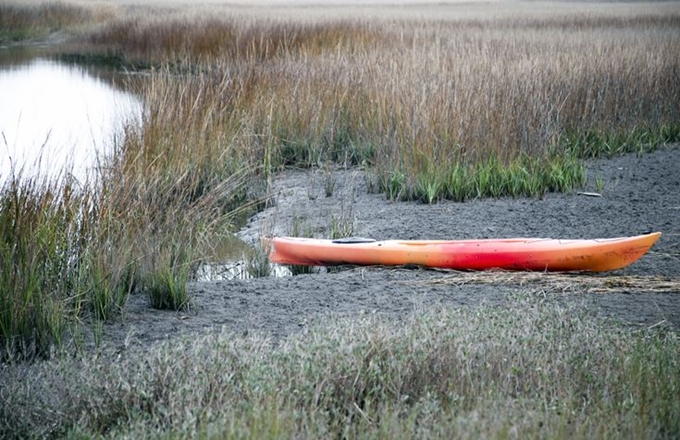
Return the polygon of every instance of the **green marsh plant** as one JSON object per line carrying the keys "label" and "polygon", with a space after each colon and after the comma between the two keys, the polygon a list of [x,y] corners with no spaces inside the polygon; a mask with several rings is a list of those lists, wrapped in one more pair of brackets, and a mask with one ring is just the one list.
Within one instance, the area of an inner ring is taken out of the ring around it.
{"label": "green marsh plant", "polygon": [[[297,237],[312,238],[314,235],[312,227],[302,218],[296,215],[294,217],[290,226],[290,231],[289,235],[292,237]],[[316,269],[314,266],[300,265],[289,265],[288,268],[293,276],[316,273]]]}
{"label": "green marsh plant", "polygon": [[[51,351],[63,338],[68,325],[66,317],[70,310],[78,306],[78,283],[77,274],[81,252],[77,242],[80,232],[75,219],[88,207],[85,202],[71,193],[71,181],[60,184],[36,177],[24,177],[19,173],[8,178],[0,190],[0,351],[3,358],[25,358],[49,356]],[[62,200],[61,205],[53,200]]]}
{"label": "green marsh plant", "polygon": [[323,316],[306,330],[275,341],[258,335],[240,336],[224,330],[124,351],[113,363],[105,355],[87,360],[68,358],[60,361],[0,370],[4,386],[0,418],[0,434],[3,438],[72,436],[155,437],[227,436],[286,437],[428,438],[450,433],[459,438],[593,438],[676,438],[680,432],[680,340],[676,331],[666,326],[632,328],[597,317],[586,305],[545,300],[542,292],[512,294],[502,307],[487,306],[422,310],[400,320],[372,314],[351,317]]}
{"label": "green marsh plant", "polygon": [[344,238],[351,237],[355,234],[356,224],[356,220],[353,208],[350,201],[349,207],[347,201],[343,198],[340,203],[340,210],[338,214],[329,213],[330,223],[328,229],[329,231],[328,236],[333,240]]}
{"label": "green marsh plant", "polygon": [[152,307],[158,309],[182,310],[189,308],[189,298],[187,293],[186,284],[189,280],[192,268],[192,256],[191,252],[192,246],[178,240],[165,243],[161,242],[159,246],[147,253],[149,260],[149,267],[144,269],[144,275],[141,280],[141,287],[148,295]]}
{"label": "green marsh plant", "polygon": [[247,274],[252,278],[260,278],[269,277],[272,273],[272,266],[269,260],[269,253],[265,246],[256,246],[247,258],[246,265]]}
{"label": "green marsh plant", "polygon": [[599,193],[602,193],[604,189],[604,180],[602,176],[597,176],[595,182],[596,191]]}

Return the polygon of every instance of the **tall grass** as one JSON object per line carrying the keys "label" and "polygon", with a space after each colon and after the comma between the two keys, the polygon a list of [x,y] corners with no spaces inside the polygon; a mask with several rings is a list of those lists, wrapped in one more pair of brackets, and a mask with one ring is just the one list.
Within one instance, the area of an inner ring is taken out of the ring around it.
{"label": "tall grass", "polygon": [[[7,437],[31,438],[51,435],[133,437],[308,437],[393,438],[430,437],[482,438],[676,438],[680,432],[680,342],[676,333],[663,328],[634,330],[609,323],[587,312],[582,306],[541,302],[540,297],[522,294],[511,298],[503,308],[448,309],[426,311],[400,323],[374,316],[324,319],[305,333],[291,336],[275,344],[259,337],[240,338],[227,332],[188,338],[125,354],[112,363],[107,356],[78,360],[70,359],[37,365],[26,371],[18,367],[0,371],[6,380],[0,408],[0,433]],[[11,380],[20,373],[23,381]]]}
{"label": "tall grass", "polygon": [[680,137],[680,12],[672,5],[648,4],[602,10],[584,4],[577,14],[505,13],[488,19],[481,15],[458,16],[455,8],[435,19],[359,17],[311,19],[304,16],[281,19],[244,14],[233,8],[191,12],[182,9],[112,8],[104,17],[68,4],[22,4],[2,2],[2,29],[34,33],[33,29],[71,26],[69,19],[51,20],[52,15],[75,16],[78,37],[54,50],[108,56],[151,67],[136,85],[147,106],[140,129],[130,129],[110,159],[101,165],[99,181],[77,188],[67,180],[50,184],[19,178],[7,184],[0,197],[5,235],[1,272],[12,289],[3,289],[2,341],[8,351],[45,352],[64,335],[62,315],[79,316],[90,313],[97,319],[107,319],[121,307],[132,290],[146,290],[156,306],[183,307],[188,301],[182,286],[214,234],[229,229],[265,199],[271,175],[286,165],[316,166],[333,162],[366,166],[374,175],[375,186],[392,198],[433,203],[441,199],[464,200],[485,197],[540,195],[548,191],[568,191],[583,184],[586,178],[581,159],[629,151],[642,152]]}
{"label": "tall grass", "polygon": [[[644,150],[678,139],[680,111],[678,83],[680,61],[678,54],[680,11],[653,5],[604,13],[584,6],[581,15],[529,15],[522,17],[425,20],[346,18],[317,23],[304,19],[241,18],[234,12],[226,18],[171,14],[165,20],[141,16],[115,20],[89,37],[94,46],[157,65],[169,63],[179,69],[211,77],[195,93],[222,94],[220,114],[231,120],[230,132],[242,135],[251,154],[268,171],[287,164],[320,165],[328,160],[352,164],[365,163],[373,165],[380,189],[392,197],[435,201],[442,198],[493,197],[505,195],[539,195],[546,191],[567,190],[582,185],[585,172],[575,159]],[[462,168],[475,188],[450,188]],[[536,166],[527,166],[527,157],[538,160]]]}
{"label": "tall grass", "polygon": [[2,355],[7,359],[49,356],[53,348],[59,348],[68,330],[83,319],[107,320],[121,310],[130,294],[136,290],[147,292],[152,307],[178,309],[188,306],[185,283],[206,252],[212,235],[232,227],[234,219],[233,197],[239,198],[244,183],[239,175],[208,181],[197,178],[204,175],[198,165],[196,174],[168,175],[168,171],[150,163],[145,176],[127,174],[127,179],[116,173],[101,176],[100,181],[77,188],[67,180],[52,182],[21,178],[8,181],[0,194],[1,253],[0,266],[0,339]]}
{"label": "tall grass", "polygon": [[[160,73],[142,95],[146,102],[146,111],[140,126],[129,126],[124,139],[108,157],[102,159],[93,181],[77,183],[64,169],[63,176],[51,180],[18,174],[10,177],[0,193],[1,247],[0,350],[4,359],[46,357],[56,348],[60,348],[67,334],[76,333],[79,322],[108,320],[122,309],[129,295],[135,291],[146,292],[152,307],[178,309],[189,305],[185,284],[203,257],[207,256],[213,237],[233,228],[238,216],[249,208],[247,201],[259,198],[257,175],[229,149],[224,149],[219,133],[213,125],[209,131],[194,99],[170,101],[166,93],[183,93],[174,88],[179,82],[165,83],[166,77]],[[181,126],[173,119],[167,120],[167,114],[183,116]],[[213,108],[198,106],[209,113]]]}
{"label": "tall grass", "polygon": [[63,209],[55,209],[50,202],[62,192],[68,193],[69,189],[56,187],[35,179],[29,180],[11,179],[3,186],[0,201],[0,305],[0,349],[9,356],[50,352],[53,341],[61,338],[65,327],[64,310],[66,300],[73,295],[70,287],[75,284],[75,274],[64,254],[70,251],[75,245],[69,236],[69,230],[61,227],[74,213],[69,211],[70,205]]}
{"label": "tall grass", "polygon": [[80,4],[55,1],[29,1],[21,3],[3,0],[0,3],[0,43],[15,43],[30,40],[39,40],[48,37],[50,33],[79,27],[90,23],[103,21],[111,17],[113,12],[100,6],[96,8]]}
{"label": "tall grass", "polygon": [[218,106],[222,104],[222,95],[194,91],[207,80],[204,76],[173,77],[167,72],[158,72],[138,92],[144,99],[146,108],[141,127],[128,130],[125,139],[103,170],[104,189],[111,194],[106,202],[122,222],[133,242],[132,253],[135,257],[136,281],[141,289],[147,291],[152,307],[178,309],[189,305],[185,285],[203,258],[207,257],[214,237],[234,228],[240,218],[247,214],[264,194],[264,187],[247,158],[246,152],[237,150],[228,127],[231,121],[220,116]]}

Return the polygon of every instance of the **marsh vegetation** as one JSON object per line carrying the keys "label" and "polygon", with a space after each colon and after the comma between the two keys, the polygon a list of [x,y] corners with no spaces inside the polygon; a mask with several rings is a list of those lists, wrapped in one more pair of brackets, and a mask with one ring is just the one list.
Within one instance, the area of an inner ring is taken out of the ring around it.
{"label": "marsh vegetation", "polygon": [[223,331],[136,349],[121,354],[105,353],[80,359],[66,358],[28,366],[6,366],[0,371],[7,380],[0,413],[0,431],[6,439],[57,436],[87,438],[95,436],[149,438],[167,437],[236,438],[342,437],[351,438],[509,438],[676,438],[680,430],[680,341],[677,334],[664,326],[631,332],[615,323],[603,321],[578,306],[565,306],[530,295],[520,295],[510,300],[506,308],[488,307],[420,311],[406,322],[391,322],[371,314],[353,319],[325,317],[305,332],[275,343],[257,334],[245,337]]}
{"label": "marsh vegetation", "polygon": [[[588,181],[582,159],[631,152],[643,153],[680,138],[680,11],[674,3],[562,6],[552,13],[540,12],[529,4],[489,14],[474,5],[436,6],[442,10],[420,16],[358,8],[354,13],[305,6],[282,14],[214,4],[205,9],[164,6],[1,1],[0,6],[0,44],[43,40],[58,33],[64,41],[50,47],[55,56],[140,70],[127,85],[143,99],[145,109],[140,126],[129,126],[123,139],[90,181],[75,181],[65,169],[55,180],[25,175],[20,170],[0,178],[0,350],[4,361],[44,358],[78,340],[79,328],[115,317],[133,292],[145,292],[154,307],[178,309],[191,305],[184,286],[209,248],[267,201],[271,177],[285,166],[325,167],[332,163],[364,167],[371,175],[369,188],[393,200],[458,201],[488,197],[539,197],[549,191],[571,191]],[[3,405],[2,429],[17,436],[65,433],[81,422],[85,433],[147,432],[212,435],[228,430],[249,435],[366,436],[476,434],[463,418],[474,415],[489,423],[491,437],[518,432],[588,436],[672,437],[678,433],[677,335],[617,331],[552,309],[516,315],[533,320],[528,328],[493,310],[483,324],[474,312],[461,321],[449,314],[416,320],[404,330],[380,323],[343,325],[272,348],[267,341],[233,339],[226,335],[207,337],[206,343],[154,348],[150,363],[118,366],[98,358],[87,360],[81,383],[64,382],[85,397],[67,408],[44,401],[34,425],[21,425],[7,410],[38,405],[10,386],[11,405]],[[520,427],[509,423],[517,413],[496,417],[506,399],[524,402]],[[36,367],[67,372],[80,367],[70,360]],[[193,400],[187,412],[174,405],[179,394]],[[206,376],[187,377],[194,358]],[[63,416],[53,424],[46,421],[55,410]],[[592,349],[580,343],[585,339],[600,341]],[[332,181],[326,181],[325,193],[333,193]],[[508,332],[495,343],[498,328]],[[233,404],[233,414],[220,412]]]}

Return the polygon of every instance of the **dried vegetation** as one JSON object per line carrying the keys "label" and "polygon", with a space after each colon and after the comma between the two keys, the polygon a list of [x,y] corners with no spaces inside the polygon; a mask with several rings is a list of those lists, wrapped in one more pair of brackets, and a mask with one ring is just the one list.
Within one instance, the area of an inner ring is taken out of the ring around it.
{"label": "dried vegetation", "polygon": [[[155,307],[186,308],[185,282],[210,245],[266,198],[269,178],[284,166],[363,165],[373,172],[372,188],[394,199],[463,200],[480,197],[539,196],[548,191],[568,191],[586,182],[581,159],[632,151],[641,153],[680,138],[680,12],[674,3],[647,3],[616,7],[561,4],[555,13],[538,12],[530,3],[490,15],[480,5],[433,6],[420,19],[397,12],[380,16],[311,8],[277,18],[245,9],[214,6],[207,10],[54,3],[21,4],[0,2],[0,42],[45,38],[50,32],[65,31],[72,39],[53,50],[89,61],[144,68],[128,84],[143,97],[146,109],[140,126],[132,126],[92,182],[46,181],[17,172],[4,178],[0,198],[0,351],[5,361],[48,356],[85,322],[101,322],[119,311],[132,291],[146,291]],[[378,321],[345,322],[271,346],[270,342],[224,334],[152,349],[147,355],[118,358],[64,359],[24,367],[4,365],[0,432],[9,437],[39,437],[44,435],[215,436],[390,437],[402,435],[484,437],[520,436],[670,438],[679,436],[678,339],[674,332],[635,333],[605,326],[571,311],[531,305],[534,299],[507,312],[487,309],[424,315],[402,328]],[[34,371],[24,382],[13,377],[22,367]]]}

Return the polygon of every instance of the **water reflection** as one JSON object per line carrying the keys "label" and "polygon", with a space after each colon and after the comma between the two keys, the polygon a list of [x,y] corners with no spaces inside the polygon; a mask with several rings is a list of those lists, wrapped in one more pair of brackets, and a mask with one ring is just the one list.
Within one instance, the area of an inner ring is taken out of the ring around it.
{"label": "water reflection", "polygon": [[[249,263],[245,260],[239,260],[235,261],[228,261],[221,263],[208,263],[199,266],[195,274],[195,281],[201,282],[218,281],[222,281],[238,279],[250,279],[256,277],[248,270]],[[284,277],[291,276],[291,272],[289,268],[283,265],[272,264],[270,273],[267,277]]]}
{"label": "water reflection", "polygon": [[129,122],[136,123],[141,119],[142,103],[135,95],[118,89],[94,74],[92,70],[44,58],[39,58],[8,65],[0,62],[0,181],[13,172],[24,168],[24,173],[33,174],[38,172],[54,177],[67,167],[78,177],[84,177],[95,165],[98,157],[110,152],[115,143],[121,139],[123,125]]}

